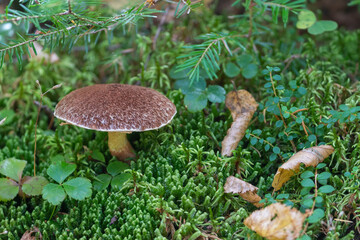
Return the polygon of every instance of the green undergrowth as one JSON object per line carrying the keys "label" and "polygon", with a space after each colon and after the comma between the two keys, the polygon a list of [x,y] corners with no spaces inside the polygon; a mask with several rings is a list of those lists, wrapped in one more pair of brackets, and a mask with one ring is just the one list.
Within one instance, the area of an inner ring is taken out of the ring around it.
{"label": "green undergrowth", "polygon": [[[129,37],[140,46],[141,51],[135,50],[138,57],[124,56],[109,59],[106,55],[107,41],[101,42],[86,55],[81,53],[70,56],[60,52],[61,60],[53,65],[32,59],[20,70],[8,63],[0,71],[0,116],[8,118],[0,128],[0,160],[14,158],[27,161],[23,176],[33,176],[34,136],[37,108],[33,100],[39,101],[41,93],[35,81],[39,80],[44,91],[57,84],[62,84],[61,88],[50,91],[44,98],[37,130],[36,174],[53,182],[47,174],[47,170],[52,163],[62,160],[76,164],[77,168],[69,178],[86,177],[93,183],[98,175],[106,173],[106,166],[114,159],[108,150],[106,133],[91,131],[68,125],[60,126],[58,120],[52,121],[48,111],[53,109],[60,98],[76,88],[102,82],[116,82],[138,84],[155,88],[166,94],[177,106],[177,114],[170,124],[156,131],[130,134],[129,139],[133,144],[138,156],[127,171],[132,177],[122,185],[120,190],[109,187],[101,191],[93,189],[91,197],[79,202],[69,197],[55,207],[40,197],[22,198],[18,196],[13,200],[0,203],[0,239],[20,239],[24,232],[37,226],[45,239],[196,239],[202,236],[215,235],[222,239],[263,239],[242,223],[256,208],[237,195],[225,194],[223,189],[227,176],[237,176],[259,188],[258,194],[269,204],[277,201],[293,206],[305,213],[312,206],[314,194],[314,186],[305,183],[312,178],[315,168],[303,168],[279,192],[273,192],[272,181],[278,167],[297,151],[322,144],[331,144],[336,150],[316,171],[321,177],[318,184],[325,187],[316,200],[316,209],[324,215],[310,219],[306,234],[312,239],[353,239],[359,236],[358,228],[360,223],[359,158],[360,111],[358,86],[360,53],[359,49],[360,31],[349,32],[342,30],[321,35],[317,39],[304,37],[295,41],[291,31],[283,33],[285,40],[265,47],[253,57],[259,70],[254,78],[246,79],[240,76],[229,77],[224,70],[219,70],[219,79],[206,82],[223,86],[227,93],[235,88],[230,81],[235,80],[236,89],[247,89],[260,104],[245,135],[231,158],[220,156],[221,143],[233,120],[224,103],[208,103],[204,111],[190,112],[184,104],[184,94],[179,90],[171,90],[175,80],[170,73],[177,63],[183,42],[176,44],[170,41],[174,28],[170,23],[168,31],[158,43],[158,49],[147,59],[152,43],[147,37],[134,34],[114,38],[129,44],[125,39]],[[215,29],[224,27],[220,22],[221,17],[217,16],[209,23]],[[284,113],[284,122],[278,117],[278,103]],[[269,72],[274,74],[275,91],[270,83]],[[295,56],[289,66],[283,61],[291,55]],[[111,68],[112,64],[118,64],[118,68]],[[102,73],[109,76],[102,79]]]}

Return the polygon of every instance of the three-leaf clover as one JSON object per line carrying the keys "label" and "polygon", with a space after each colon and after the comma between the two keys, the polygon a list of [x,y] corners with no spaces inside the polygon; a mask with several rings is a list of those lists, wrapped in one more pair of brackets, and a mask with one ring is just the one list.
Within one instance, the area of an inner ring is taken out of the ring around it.
{"label": "three-leaf clover", "polygon": [[43,198],[50,202],[51,204],[56,205],[60,204],[64,200],[67,195],[77,200],[82,200],[86,198],[91,196],[92,192],[91,188],[92,186],[90,180],[86,178],[80,177],[74,178],[64,183],[63,182],[68,176],[74,172],[76,168],[76,164],[70,164],[64,161],[60,161],[52,164],[47,170],[47,174],[54,180],[59,184],[51,183],[47,184],[42,190]]}
{"label": "three-leaf clover", "polygon": [[101,191],[107,188],[110,184],[113,189],[121,189],[122,185],[129,179],[133,176],[129,173],[124,173],[124,170],[129,169],[128,165],[122,162],[116,161],[114,161],[109,163],[107,167],[107,172],[110,174],[101,174],[96,177],[97,178],[94,182],[94,187],[97,191]]}
{"label": "three-leaf clover", "polygon": [[225,96],[226,92],[223,87],[218,85],[214,85],[206,86],[206,77],[207,79],[206,73],[200,71],[200,75],[198,81],[194,82],[191,82],[187,74],[189,70],[184,70],[179,72],[173,71],[170,72],[170,76],[176,80],[174,87],[176,89],[181,89],[182,93],[185,95],[184,102],[190,112],[195,112],[203,110],[207,105],[208,101],[215,103],[220,103],[225,101]]}
{"label": "three-leaf clover", "polygon": [[252,56],[247,54],[244,54],[237,57],[236,62],[237,64],[230,62],[225,65],[224,73],[229,77],[231,78],[235,77],[241,73],[242,76],[247,79],[251,79],[251,78],[255,77],[258,72],[258,67],[257,65],[253,63]]}
{"label": "three-leaf clover", "polygon": [[308,10],[304,10],[299,13],[298,17],[298,21],[296,25],[297,29],[307,29],[309,34],[315,35],[322,34],[323,32],[336,30],[338,26],[336,22],[329,20],[317,20],[315,15],[312,11]]}
{"label": "three-leaf clover", "polygon": [[18,194],[23,197],[26,195],[31,196],[40,195],[43,188],[48,182],[44,177],[40,176],[31,177],[29,176],[22,176],[22,174],[27,162],[23,160],[19,160],[14,158],[10,158],[0,162],[0,173],[4,175],[9,178],[0,178],[0,201],[8,201],[14,198]]}

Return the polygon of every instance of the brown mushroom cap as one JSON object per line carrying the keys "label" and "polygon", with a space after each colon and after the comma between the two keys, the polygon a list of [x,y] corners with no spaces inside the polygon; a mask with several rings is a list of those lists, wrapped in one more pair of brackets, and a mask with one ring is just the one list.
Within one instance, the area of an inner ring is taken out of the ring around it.
{"label": "brown mushroom cap", "polygon": [[174,104],[162,94],[152,89],[138,86],[119,84],[98,84],[75,90],[64,97],[57,105],[54,113],[55,117],[72,124],[83,128],[109,132],[135,132],[151,130],[160,128],[170,122],[176,113],[176,108]]}

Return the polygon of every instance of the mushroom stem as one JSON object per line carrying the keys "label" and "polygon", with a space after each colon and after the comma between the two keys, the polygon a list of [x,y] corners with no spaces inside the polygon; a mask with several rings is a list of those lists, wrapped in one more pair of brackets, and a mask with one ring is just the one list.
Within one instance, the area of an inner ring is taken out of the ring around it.
{"label": "mushroom stem", "polygon": [[126,133],[122,132],[108,132],[108,143],[109,149],[112,155],[116,157],[117,157],[118,160],[123,161],[128,158],[133,158],[136,156],[134,150],[131,145],[129,141],[127,139]]}

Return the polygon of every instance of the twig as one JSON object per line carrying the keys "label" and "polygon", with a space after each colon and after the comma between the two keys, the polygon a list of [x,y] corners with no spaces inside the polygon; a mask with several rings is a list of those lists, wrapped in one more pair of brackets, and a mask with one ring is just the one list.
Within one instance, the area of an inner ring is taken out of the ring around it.
{"label": "twig", "polygon": [[35,126],[34,144],[34,162],[33,160],[34,166],[34,176],[36,176],[36,158],[37,140],[37,129],[40,112],[42,105],[43,97],[50,91],[57,88],[61,87],[61,84],[57,85],[54,86],[46,91],[47,92],[42,93],[42,89],[39,81],[37,79],[36,82],[40,90],[41,95],[40,101],[38,104],[38,109],[36,121]]}
{"label": "twig", "polygon": [[158,26],[156,33],[153,40],[153,50],[157,49],[156,48],[156,46],[157,40],[161,32],[161,31],[166,19],[168,11],[169,11],[169,7],[168,6],[165,10],[163,15]]}
{"label": "twig", "polygon": [[[69,10],[68,10],[65,12],[53,15],[51,16],[57,16],[72,15],[76,17],[81,20],[85,21],[90,22],[90,23],[78,25],[75,25],[67,27],[67,28],[54,31],[41,34],[33,38],[17,44],[1,49],[0,48],[0,53],[8,51],[21,46],[35,42],[41,39],[42,38],[50,36],[61,33],[66,33],[71,30],[77,28],[89,27],[93,27],[97,25],[104,25],[113,22],[115,23],[111,25],[100,29],[80,34],[77,36],[81,37],[85,35],[92,34],[106,30],[111,30],[115,27],[121,23],[117,22],[120,18],[127,16],[128,15],[123,14],[116,16],[113,17],[105,21],[97,21],[99,22],[92,21],[88,19],[83,18],[76,14],[77,13],[69,12]],[[4,21],[14,21],[18,20],[19,21],[23,19],[30,18],[38,18],[42,16],[31,16],[29,17],[23,17],[10,19],[0,20],[0,25]],[[135,13],[134,16],[138,15],[142,15],[142,13]]]}
{"label": "twig", "polygon": [[[312,213],[313,214],[315,206],[316,200],[315,200],[318,194],[317,181],[317,169],[315,169],[315,191],[313,203],[312,207],[309,213],[309,217]],[[309,224],[309,222],[307,222],[305,226],[301,235],[299,236],[303,236],[305,234]]]}
{"label": "twig", "polygon": [[[282,111],[279,103],[277,103],[277,105],[279,109],[280,116],[285,127],[284,134],[287,136],[289,136],[287,132],[286,131],[287,125],[284,118],[282,114]],[[269,73],[272,86],[273,90],[275,96],[277,97],[274,81],[272,76],[272,72],[270,70],[270,73]],[[292,146],[294,153],[296,153],[296,147],[293,141],[291,139],[290,142]]]}

